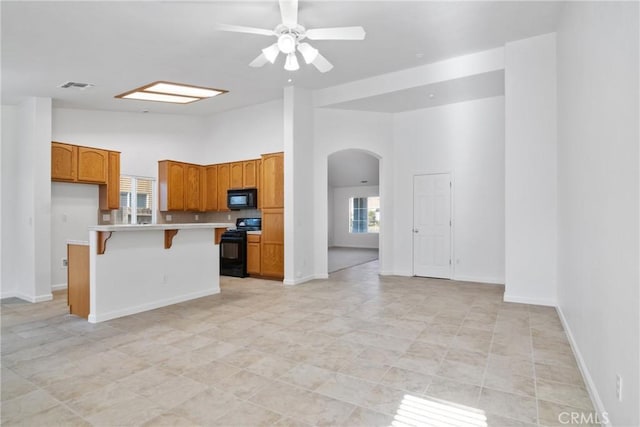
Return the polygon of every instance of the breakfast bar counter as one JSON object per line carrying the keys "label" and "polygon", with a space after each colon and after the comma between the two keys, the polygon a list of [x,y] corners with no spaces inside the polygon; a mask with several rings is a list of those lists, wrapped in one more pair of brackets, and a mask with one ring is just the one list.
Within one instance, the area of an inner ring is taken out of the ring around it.
{"label": "breakfast bar counter", "polygon": [[102,225],[89,227],[89,277],[90,299],[89,322],[96,323],[218,293],[220,292],[219,277],[219,237],[227,228],[235,225],[228,223],[194,223],[190,224]]}

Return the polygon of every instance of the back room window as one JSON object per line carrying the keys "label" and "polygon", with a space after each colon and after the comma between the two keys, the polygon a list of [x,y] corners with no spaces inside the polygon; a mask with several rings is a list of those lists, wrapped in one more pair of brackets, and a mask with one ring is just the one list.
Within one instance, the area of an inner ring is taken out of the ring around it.
{"label": "back room window", "polygon": [[380,225],[380,200],[379,196],[374,196],[370,197],[353,197],[349,199],[349,233],[378,233]]}

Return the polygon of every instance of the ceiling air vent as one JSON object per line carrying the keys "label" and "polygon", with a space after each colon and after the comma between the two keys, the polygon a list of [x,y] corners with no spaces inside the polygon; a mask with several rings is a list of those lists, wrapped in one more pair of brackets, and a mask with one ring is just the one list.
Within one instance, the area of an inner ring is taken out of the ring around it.
{"label": "ceiling air vent", "polygon": [[94,86],[93,84],[83,83],[68,81],[58,86],[58,87],[63,88],[75,88],[83,90]]}

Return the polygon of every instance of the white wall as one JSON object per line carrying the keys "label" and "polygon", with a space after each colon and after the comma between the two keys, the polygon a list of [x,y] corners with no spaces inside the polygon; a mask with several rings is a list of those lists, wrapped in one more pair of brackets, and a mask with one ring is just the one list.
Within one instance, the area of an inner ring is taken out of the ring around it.
{"label": "white wall", "polygon": [[460,56],[433,63],[384,74],[318,90],[314,92],[314,107],[327,107],[344,102],[431,84],[500,70],[504,69],[504,47],[500,47],[492,49]]}
{"label": "white wall", "polygon": [[18,219],[16,210],[12,209],[15,199],[15,178],[18,174],[16,161],[18,145],[18,108],[14,106],[3,106],[1,116],[2,122],[1,133],[0,183],[2,187],[0,194],[2,201],[2,213],[0,227],[2,235],[0,242],[1,250],[0,254],[1,258],[0,270],[1,282],[1,290],[0,297],[4,298],[16,294],[16,282],[13,277],[16,272],[16,267],[11,256],[15,242],[19,239],[16,226]]}
{"label": "white wall", "polygon": [[53,289],[65,288],[67,284],[67,269],[62,266],[62,260],[67,258],[66,240],[89,241],[89,235],[88,226],[96,225],[98,214],[98,185],[55,182],[51,182],[51,280]]}
{"label": "white wall", "polygon": [[333,189],[333,202],[332,219],[328,222],[333,225],[333,242],[333,246],[348,247],[379,248],[379,237],[378,233],[349,233],[349,199],[353,197],[370,197],[379,195],[379,186],[356,186],[354,187],[337,187]]}
{"label": "white wall", "polygon": [[314,121],[311,92],[300,88],[288,87],[284,93],[284,171],[285,177],[284,190],[285,264],[285,271],[284,284],[292,285],[304,282],[315,278],[314,271],[314,227],[317,211],[322,210],[326,212],[326,198],[323,204],[314,207],[313,171],[314,167],[313,147],[314,143]]}
{"label": "white wall", "polygon": [[[50,183],[51,100],[49,98],[28,98],[15,108],[3,108],[3,126],[9,126],[8,132],[3,129],[2,151],[3,199],[3,241],[2,297],[16,296],[31,302],[36,302],[51,299],[50,256],[50,212],[51,206]],[[16,120],[11,122],[5,119]]]}
{"label": "white wall", "polygon": [[378,157],[380,162],[380,179],[381,219],[385,223],[381,224],[379,257],[380,261],[380,273],[389,275],[393,270],[393,254],[391,250],[393,243],[393,230],[384,224],[394,224],[393,210],[394,196],[392,191],[393,169],[392,149],[393,131],[393,119],[391,114],[315,108],[314,113],[314,179],[313,183],[315,206],[315,220],[314,235],[315,277],[327,276],[327,237],[328,211],[327,207],[328,187],[328,155],[346,149],[360,149]]}
{"label": "white wall", "polygon": [[121,151],[121,174],[157,177],[159,160],[170,159],[202,164],[206,163],[203,146],[205,125],[203,118],[197,117],[174,115],[133,113],[64,109],[56,108],[53,112],[53,140],[75,144]]}
{"label": "white wall", "polygon": [[[613,426],[640,426],[640,318],[639,186],[639,58],[639,6],[637,2],[618,3],[608,2],[572,2],[564,5],[557,38],[558,46],[558,294],[560,310],[598,409],[607,411]],[[622,401],[618,401],[615,393],[616,373],[623,377]]]}
{"label": "white wall", "polygon": [[335,188],[328,185],[327,200],[327,213],[328,211],[327,220],[327,241],[328,247],[334,246],[334,222],[333,217],[334,217],[333,213],[335,208],[334,205],[334,192]]}
{"label": "white wall", "polygon": [[210,163],[219,163],[254,158],[259,158],[261,154],[284,151],[283,126],[283,100],[278,100],[244,108],[218,113],[205,119],[204,151],[200,154]]}
{"label": "white wall", "polygon": [[452,173],[453,279],[495,283],[504,283],[504,97],[496,97],[401,113],[394,116],[394,214],[395,220],[393,232],[394,238],[395,274],[412,275],[413,181],[413,175],[436,173]]}
{"label": "white wall", "polygon": [[555,33],[509,43],[505,46],[505,163],[505,225],[506,229],[505,260],[506,283],[504,299],[508,301],[547,305],[557,305],[557,233],[556,102],[556,62]]}

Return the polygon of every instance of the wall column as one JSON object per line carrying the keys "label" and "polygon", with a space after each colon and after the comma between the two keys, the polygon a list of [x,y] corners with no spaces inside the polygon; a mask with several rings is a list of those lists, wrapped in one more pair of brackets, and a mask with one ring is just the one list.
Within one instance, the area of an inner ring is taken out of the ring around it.
{"label": "wall column", "polygon": [[9,166],[9,170],[3,170],[2,212],[3,230],[2,273],[3,297],[14,296],[32,302],[46,301],[52,299],[50,274],[51,232],[51,201],[50,156],[52,104],[50,98],[28,98],[17,107],[15,129],[10,140],[3,140],[3,164]]}
{"label": "wall column", "polygon": [[505,50],[505,297],[505,301],[556,306],[557,302],[557,159],[556,92],[556,44],[555,33],[507,43]]}
{"label": "wall column", "polygon": [[312,99],[311,92],[303,89],[288,86],[284,91],[284,147],[285,157],[284,161],[285,183],[285,270],[284,285],[293,285],[305,282],[315,278],[313,274],[314,248],[314,231],[315,215],[313,183],[314,172],[313,157],[314,132]]}

